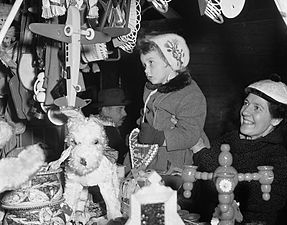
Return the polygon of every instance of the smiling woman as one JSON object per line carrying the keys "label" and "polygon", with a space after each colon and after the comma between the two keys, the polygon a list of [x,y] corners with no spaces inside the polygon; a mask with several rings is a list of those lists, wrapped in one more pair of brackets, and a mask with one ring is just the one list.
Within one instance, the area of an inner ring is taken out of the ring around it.
{"label": "smiling woman", "polygon": [[241,122],[240,131],[242,135],[243,136],[248,139],[256,139],[262,136],[266,136],[269,133],[274,129],[275,124],[273,123],[274,119],[271,118],[271,115],[268,108],[268,102],[264,99],[260,97],[257,95],[250,93],[246,99],[245,98],[244,104],[241,109]]}
{"label": "smiling woman", "polygon": [[240,111],[241,121],[240,133],[246,137],[246,138],[255,139],[266,136],[268,134],[273,131],[276,126],[284,119],[284,114],[286,110],[284,104],[287,104],[287,88],[285,84],[281,82],[277,82],[272,80],[262,80],[250,85],[245,89],[248,94]]}
{"label": "smiling woman", "polygon": [[[278,213],[284,206],[287,196],[287,167],[286,163],[287,159],[286,150],[284,143],[283,129],[286,125],[287,113],[287,85],[280,81],[278,76],[274,76],[270,79],[262,80],[249,85],[245,90],[247,96],[245,99],[240,111],[240,126],[239,131],[234,131],[227,133],[213,143],[210,150],[202,150],[194,155],[194,161],[199,171],[212,172],[219,166],[218,159],[221,144],[229,144],[233,158],[233,167],[240,173],[255,173],[258,165],[274,166],[274,181],[271,186],[270,200],[264,201],[261,196],[260,189],[260,184],[257,182],[242,182],[238,184],[234,192],[235,196],[234,199],[240,203],[239,207],[243,217],[243,224],[259,222],[262,224],[274,225],[272,224],[282,224],[282,221],[278,221]],[[195,212],[200,211],[202,220],[210,221],[214,208],[218,202],[217,197],[217,192],[212,182],[196,182],[193,194],[197,199],[193,200],[197,202]]]}

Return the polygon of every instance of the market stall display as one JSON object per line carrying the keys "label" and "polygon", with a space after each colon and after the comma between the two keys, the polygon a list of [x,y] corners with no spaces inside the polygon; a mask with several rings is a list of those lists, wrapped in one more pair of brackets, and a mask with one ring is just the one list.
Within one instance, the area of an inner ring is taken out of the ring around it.
{"label": "market stall display", "polygon": [[100,192],[103,197],[106,207],[106,216],[108,220],[122,216],[120,211],[119,190],[119,182],[116,164],[112,162],[105,156],[104,152],[108,149],[106,136],[104,130],[103,125],[99,119],[94,116],[86,117],[83,115],[81,111],[73,108],[63,108],[62,113],[68,117],[67,127],[68,131],[66,139],[69,147],[64,151],[59,159],[50,163],[51,168],[56,169],[60,167],[61,163],[67,160],[67,163],[65,167],[65,181],[64,194],[65,202],[71,210],[71,214],[68,217],[68,221],[72,221],[85,224],[94,219],[93,213],[88,211],[88,187],[98,185]]}
{"label": "market stall display", "polygon": [[179,225],[184,225],[184,223],[180,217],[177,212],[177,193],[169,187],[167,187],[161,183],[161,177],[154,170],[146,177],[150,184],[146,186],[144,186],[135,193],[131,195],[130,204],[130,212],[129,219],[125,225],[144,224],[172,225],[176,224]]}
{"label": "market stall display", "polygon": [[63,191],[61,177],[62,169],[54,170],[47,170],[48,166],[46,165],[41,168],[31,179],[26,182],[19,188],[15,190],[5,193],[1,201],[2,206],[6,211],[5,219],[4,219],[6,223],[15,225],[26,224],[52,224],[57,222],[57,224],[65,224],[65,215],[62,209],[61,205],[64,201],[63,196]]}

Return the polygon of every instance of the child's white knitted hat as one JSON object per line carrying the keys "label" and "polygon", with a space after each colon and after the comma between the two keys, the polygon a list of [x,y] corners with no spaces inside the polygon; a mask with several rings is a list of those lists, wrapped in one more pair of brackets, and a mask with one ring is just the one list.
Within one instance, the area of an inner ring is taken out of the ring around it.
{"label": "child's white knitted hat", "polygon": [[172,33],[167,33],[169,34],[163,34],[155,36],[149,38],[150,41],[152,41],[157,44],[160,49],[170,65],[174,71],[178,71],[183,69],[188,65],[190,57],[189,53],[189,49],[184,38],[176,34]]}

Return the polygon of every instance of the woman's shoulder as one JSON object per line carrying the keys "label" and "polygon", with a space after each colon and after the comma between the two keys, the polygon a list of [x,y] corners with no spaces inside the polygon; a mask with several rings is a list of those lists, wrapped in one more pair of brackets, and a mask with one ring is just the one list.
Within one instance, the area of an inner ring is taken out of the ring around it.
{"label": "woman's shoulder", "polygon": [[212,149],[217,149],[219,151],[222,144],[235,145],[233,144],[238,143],[239,139],[239,131],[237,130],[232,130],[227,132],[215,138],[211,141],[211,145]]}

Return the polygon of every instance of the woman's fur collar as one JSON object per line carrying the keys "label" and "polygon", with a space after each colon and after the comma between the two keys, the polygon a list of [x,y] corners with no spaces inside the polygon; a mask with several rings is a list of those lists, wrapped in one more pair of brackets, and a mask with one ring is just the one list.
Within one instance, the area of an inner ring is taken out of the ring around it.
{"label": "woman's fur collar", "polygon": [[187,86],[191,83],[192,79],[189,73],[187,72],[185,72],[178,75],[174,78],[169,81],[168,83],[164,84],[155,84],[155,85],[150,82],[147,82],[146,85],[147,89],[153,90],[158,89],[158,92],[163,93],[167,93],[176,91],[182,89]]}

